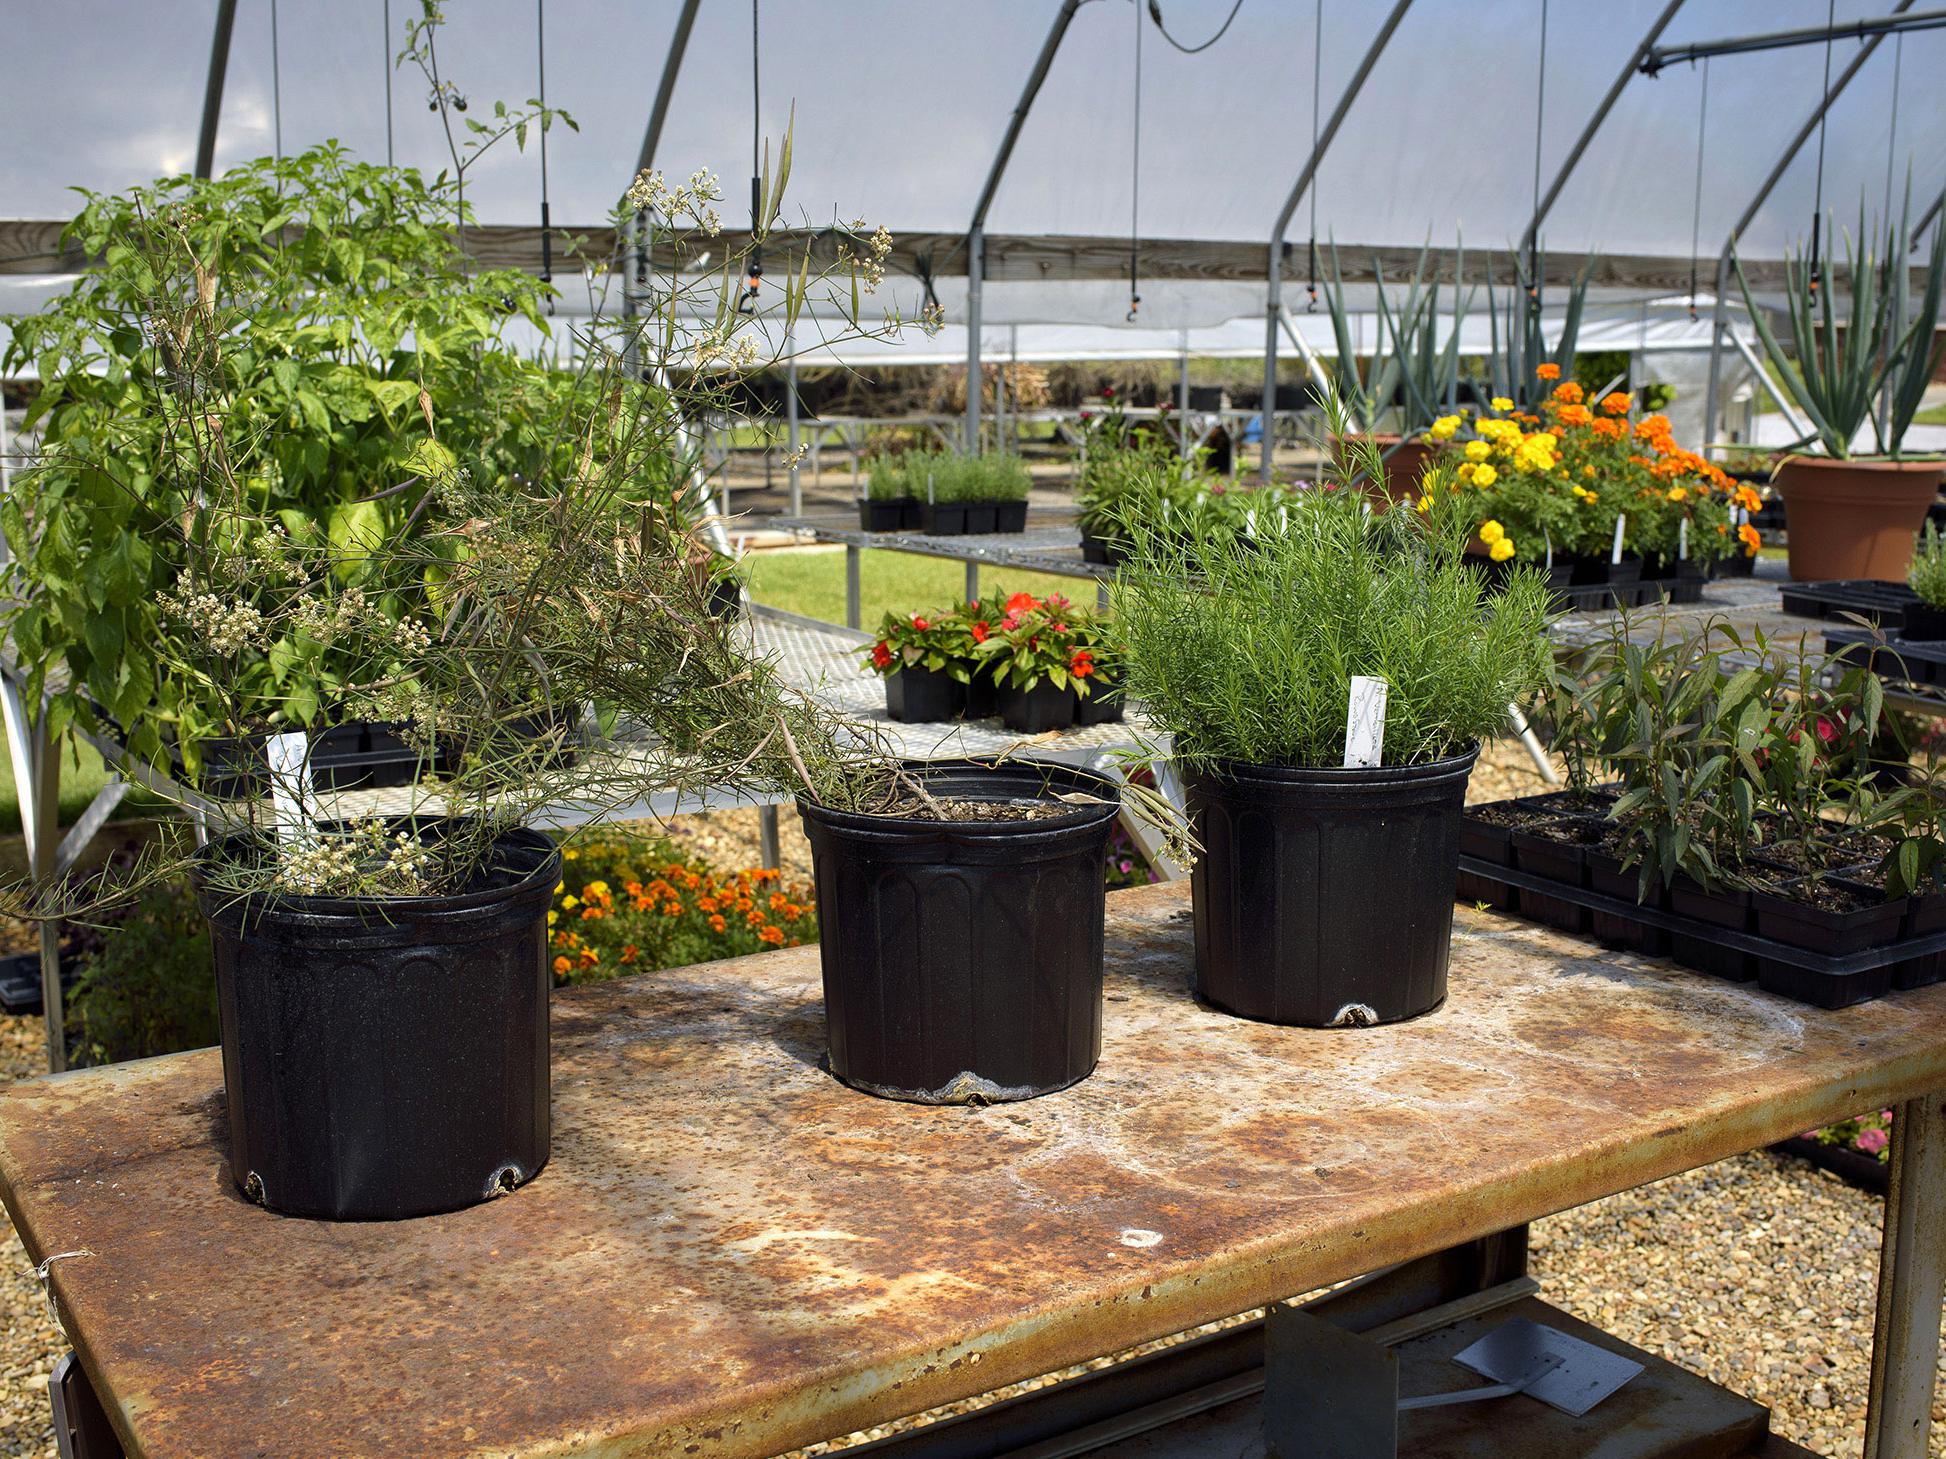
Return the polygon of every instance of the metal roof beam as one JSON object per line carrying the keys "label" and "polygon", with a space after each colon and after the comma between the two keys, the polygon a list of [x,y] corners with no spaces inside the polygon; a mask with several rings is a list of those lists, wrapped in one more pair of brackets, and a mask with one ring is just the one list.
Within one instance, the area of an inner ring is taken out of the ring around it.
{"label": "metal roof beam", "polygon": [[1260,475],[1267,484],[1271,479],[1275,437],[1274,420],[1279,329],[1282,311],[1282,267],[1285,231],[1362,87],[1410,7],[1412,0],[1396,0],[1321,131],[1271,230],[1268,253],[1265,364]]}
{"label": "metal roof beam", "polygon": [[1637,63],[1643,72],[1653,77],[1666,66],[1724,55],[1743,54],[1844,39],[1877,40],[1889,34],[1914,32],[1946,27],[1946,9],[1936,9],[1908,14],[1904,5],[1890,15],[1819,27],[1812,27],[1652,49]]}
{"label": "metal roof beam", "polygon": [[700,0],[685,0],[677,19],[634,172],[630,180],[652,166],[690,35],[700,4]]}
{"label": "metal roof beam", "polygon": [[212,38],[211,51],[194,170],[196,178],[207,179],[211,174],[237,4],[237,0],[219,0]]}
{"label": "metal roof beam", "polygon": [[1518,254],[1522,256],[1532,255],[1539,229],[1570,176],[1634,75],[1654,49],[1654,44],[1682,6],[1685,0],[1670,0],[1642,40],[1583,129],[1546,192],[1541,198],[1521,238]]}

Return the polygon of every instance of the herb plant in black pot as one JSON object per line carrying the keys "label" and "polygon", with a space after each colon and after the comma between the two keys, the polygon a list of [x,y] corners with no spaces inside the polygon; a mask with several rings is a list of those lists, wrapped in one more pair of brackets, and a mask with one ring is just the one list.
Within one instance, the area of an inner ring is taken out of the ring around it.
{"label": "herb plant in black pot", "polygon": [[1905,605],[1900,636],[1908,640],[1930,642],[1946,640],[1946,543],[1942,543],[1933,522],[1927,521],[1908,572],[1908,582],[1918,601]]}
{"label": "herb plant in black pot", "polygon": [[[1156,725],[1172,735],[1199,855],[1193,873],[1196,993],[1226,1011],[1278,1023],[1323,1026],[1387,1022],[1426,1012],[1444,999],[1463,798],[1480,740],[1504,729],[1509,707],[1545,682],[1547,598],[1541,577],[1525,568],[1509,573],[1496,595],[1465,555],[1467,532],[1444,481],[1430,482],[1428,512],[1369,514],[1351,479],[1383,472],[1369,443],[1358,443],[1327,489],[1299,497],[1246,547],[1228,532],[1170,533],[1139,517],[1122,523],[1132,549],[1113,586],[1114,614],[1126,645],[1126,685]],[[1385,685],[1382,711],[1363,699],[1352,722],[1354,679]]]}

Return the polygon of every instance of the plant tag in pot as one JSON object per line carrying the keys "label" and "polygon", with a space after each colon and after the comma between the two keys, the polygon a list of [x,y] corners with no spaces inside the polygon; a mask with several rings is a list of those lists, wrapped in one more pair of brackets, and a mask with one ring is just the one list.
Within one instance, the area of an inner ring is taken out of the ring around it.
{"label": "plant tag in pot", "polygon": [[1345,768],[1374,768],[1381,764],[1388,685],[1384,679],[1354,675],[1350,681],[1345,755],[1343,763]]}
{"label": "plant tag in pot", "polygon": [[929,471],[927,475],[927,500],[929,504],[936,504],[933,473]]}
{"label": "plant tag in pot", "polygon": [[1622,558],[1626,521],[1626,513],[1618,514],[1614,530],[1611,558],[1611,564],[1619,564]]}
{"label": "plant tag in pot", "polygon": [[1684,561],[1688,560],[1688,535],[1689,521],[1686,516],[1679,523],[1678,559]]}
{"label": "plant tag in pot", "polygon": [[266,743],[265,752],[271,786],[273,817],[279,840],[288,845],[305,840],[307,832],[306,804],[309,798],[308,737],[303,731],[272,736]]}

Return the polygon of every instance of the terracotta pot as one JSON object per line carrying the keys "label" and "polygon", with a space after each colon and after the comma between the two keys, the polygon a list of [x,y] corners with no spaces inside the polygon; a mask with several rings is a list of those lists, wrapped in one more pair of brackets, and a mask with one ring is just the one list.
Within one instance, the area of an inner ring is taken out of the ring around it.
{"label": "terracotta pot", "polygon": [[1791,578],[1798,581],[1879,580],[1904,581],[1919,531],[1946,475],[1946,461],[1845,460],[1793,454],[1781,467],[1774,481],[1784,501]]}
{"label": "terracotta pot", "polygon": [[1402,441],[1401,435],[1392,433],[1375,433],[1368,436],[1358,435],[1341,438],[1335,443],[1340,464],[1345,461],[1344,444],[1372,440],[1382,453],[1390,452],[1385,461],[1385,480],[1382,490],[1374,482],[1361,483],[1367,495],[1377,503],[1397,501],[1416,501],[1421,473],[1433,456],[1433,448],[1417,438]]}

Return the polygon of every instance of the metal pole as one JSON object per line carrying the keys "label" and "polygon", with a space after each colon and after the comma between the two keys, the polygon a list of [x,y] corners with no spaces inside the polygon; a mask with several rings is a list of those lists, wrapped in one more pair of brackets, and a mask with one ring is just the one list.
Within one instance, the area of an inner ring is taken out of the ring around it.
{"label": "metal pole", "polygon": [[[1727,237],[1718,260],[1715,303],[1713,311],[1709,378],[1706,393],[1703,449],[1707,452],[1715,439],[1720,411],[1721,369],[1721,346],[1728,324],[1727,298],[1732,256],[1737,243],[1801,149],[1817,129],[1819,122],[1884,39],[1882,33],[1871,36],[1833,82],[1779,159]],[[1914,0],[1899,0],[1894,15],[1909,9]]]}
{"label": "metal pole", "polygon": [[968,302],[969,359],[966,419],[966,450],[978,452],[980,432],[980,340],[985,220],[1025,121],[1081,0],[1063,0],[1015,107],[973,211],[968,230],[969,297]]}
{"label": "metal pole", "polygon": [[1946,10],[1935,9],[1906,15],[1906,6],[1897,6],[1891,15],[1826,25],[1654,49],[1641,59],[1641,69],[1651,77],[1670,65],[1715,57],[1811,44],[1822,44],[1839,39],[1882,39],[1885,35],[1917,32],[1946,27]]}
{"label": "metal pole", "polygon": [[980,595],[980,565],[977,560],[967,559],[964,568],[964,601],[969,604],[976,603]]}
{"label": "metal pole", "polygon": [[206,180],[211,174],[229,53],[237,5],[235,0],[220,0],[213,30],[210,58],[193,175]]}
{"label": "metal pole", "polygon": [[800,516],[803,507],[800,471],[800,421],[797,368],[791,332],[786,332],[786,348],[790,353],[787,363],[786,385],[788,394],[787,411],[787,444],[789,456],[789,489],[790,511],[793,517]]}
{"label": "metal pole", "polygon": [[1595,136],[1645,58],[1652,53],[1656,41],[1682,6],[1684,0],[1669,0],[1652,27],[1639,44],[1584,127],[1547,190],[1541,197],[1521,239],[1516,256],[1527,257],[1537,238],[1539,228]]}
{"label": "metal pole", "polygon": [[1410,7],[1412,0],[1397,0],[1340,97],[1280,211],[1269,235],[1266,319],[1265,380],[1261,474],[1266,484],[1271,480],[1276,384],[1277,333],[1281,308],[1282,269],[1285,231],[1319,166],[1375,64]]}
{"label": "metal pole", "polygon": [[760,836],[760,863],[766,869],[778,869],[781,862],[778,807],[772,803],[759,807]]}
{"label": "metal pole", "polygon": [[1189,331],[1185,328],[1181,332],[1178,416],[1178,430],[1181,454],[1184,459],[1188,459],[1192,453],[1189,423],[1190,380],[1189,359]]}
{"label": "metal pole", "polygon": [[1946,1293],[1946,1100],[1937,1094],[1899,1104],[1893,1118],[1863,1459],[1927,1459],[1943,1297]]}
{"label": "metal pole", "polygon": [[862,612],[861,601],[861,550],[856,544],[846,544],[846,625],[855,630],[860,628]]}
{"label": "metal pole", "polygon": [[691,32],[701,0],[685,0],[677,19],[635,169],[636,176],[651,167]]}

